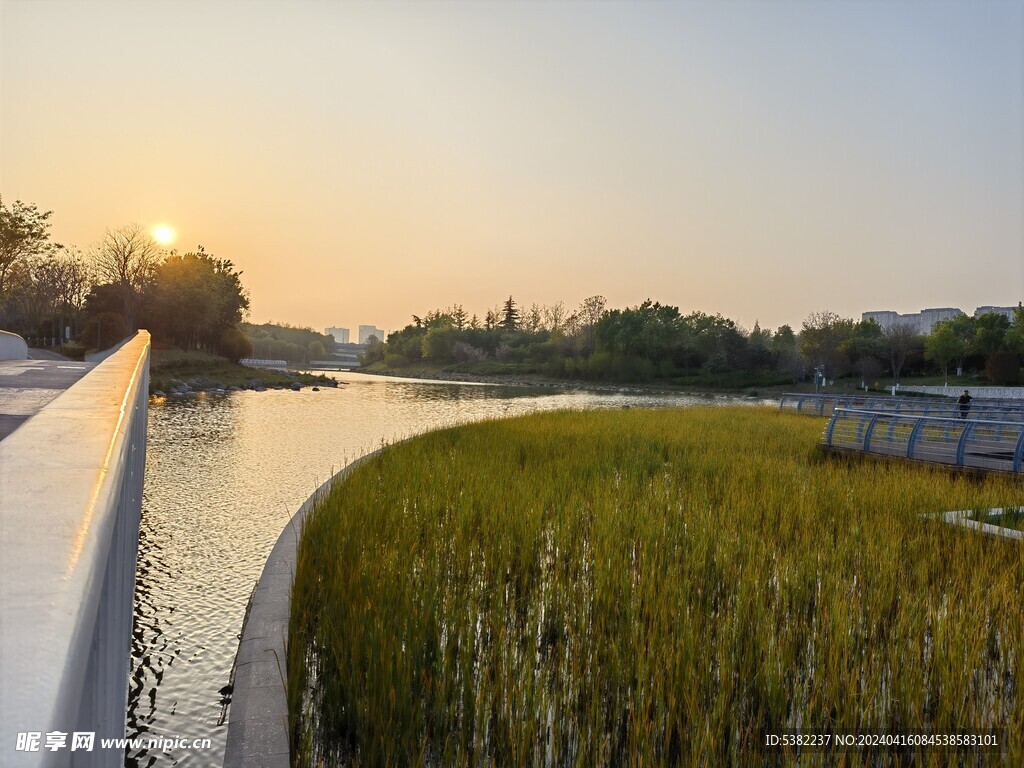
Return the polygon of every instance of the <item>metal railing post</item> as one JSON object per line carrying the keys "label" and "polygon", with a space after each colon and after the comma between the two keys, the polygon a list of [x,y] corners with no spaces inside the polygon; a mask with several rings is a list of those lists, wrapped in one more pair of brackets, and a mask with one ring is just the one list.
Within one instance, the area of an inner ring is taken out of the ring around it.
{"label": "metal railing post", "polygon": [[832,416],[826,430],[826,445],[832,446],[833,433],[837,420],[847,412],[843,409],[836,408],[833,412]]}
{"label": "metal railing post", "polygon": [[975,424],[973,421],[965,421],[964,428],[960,436],[957,447],[955,461],[956,465],[960,466],[964,466],[964,461],[966,446],[966,442]]}
{"label": "metal railing post", "polygon": [[1020,435],[1018,439],[1014,453],[1013,463],[1012,467],[1014,472],[1020,472],[1024,467],[1022,467],[1022,463],[1024,463],[1024,427],[1022,427]]}
{"label": "metal railing post", "polygon": [[863,449],[866,452],[870,451],[870,442],[872,433],[880,414],[874,414],[867,426],[866,431],[864,436]]}
{"label": "metal railing post", "polygon": [[919,435],[925,422],[923,418],[918,418],[916,421],[909,438],[908,439],[908,443],[906,455],[907,458],[913,458],[913,451]]}

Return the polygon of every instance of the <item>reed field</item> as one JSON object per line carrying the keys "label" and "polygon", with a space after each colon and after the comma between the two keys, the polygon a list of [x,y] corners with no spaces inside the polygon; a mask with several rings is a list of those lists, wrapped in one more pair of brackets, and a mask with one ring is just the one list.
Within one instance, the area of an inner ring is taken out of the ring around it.
{"label": "reed field", "polygon": [[[926,513],[1021,504],[1024,481],[1003,477],[978,478],[901,462],[867,461],[823,455],[816,448],[826,420],[753,407],[548,413],[446,429],[386,448],[340,481],[308,517],[298,552],[289,642],[288,682],[294,765],[383,766],[535,766],[1020,765],[1024,759],[1022,546],[922,517]],[[766,736],[792,731],[833,735],[996,734],[997,750],[886,747],[785,751],[766,748]]]}

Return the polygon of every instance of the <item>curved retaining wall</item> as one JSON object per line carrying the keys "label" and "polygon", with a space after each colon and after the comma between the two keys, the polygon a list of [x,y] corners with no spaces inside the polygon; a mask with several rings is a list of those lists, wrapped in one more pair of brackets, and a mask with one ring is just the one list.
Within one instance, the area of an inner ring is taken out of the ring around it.
{"label": "curved retaining wall", "polygon": [[0,360],[20,360],[27,359],[27,343],[23,338],[16,334],[0,330]]}
{"label": "curved retaining wall", "polygon": [[244,768],[249,765],[264,768],[290,768],[287,695],[287,659],[286,646],[290,613],[290,598],[296,565],[297,545],[306,516],[319,500],[327,494],[333,485],[362,463],[379,454],[377,450],[352,462],[320,486],[303,504],[283,531],[271,552],[255,590],[237,654],[224,764],[225,768]]}

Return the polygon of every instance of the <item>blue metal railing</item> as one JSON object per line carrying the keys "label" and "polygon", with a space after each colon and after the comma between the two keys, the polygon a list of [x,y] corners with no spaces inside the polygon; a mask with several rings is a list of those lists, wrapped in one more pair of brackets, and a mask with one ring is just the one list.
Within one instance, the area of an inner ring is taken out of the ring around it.
{"label": "blue metal railing", "polygon": [[818,416],[830,416],[836,408],[851,408],[876,411],[893,412],[911,415],[944,417],[951,418],[965,416],[974,419],[1016,422],[1024,422],[1024,400],[975,399],[964,414],[956,401],[946,398],[929,398],[865,395],[809,394],[787,393],[780,397],[780,409]]}
{"label": "blue metal railing", "polygon": [[861,451],[867,453],[983,469],[1016,472],[1024,472],[1024,422],[979,418],[966,418],[912,414],[889,411],[838,407],[834,410],[823,435],[823,443],[826,447]]}

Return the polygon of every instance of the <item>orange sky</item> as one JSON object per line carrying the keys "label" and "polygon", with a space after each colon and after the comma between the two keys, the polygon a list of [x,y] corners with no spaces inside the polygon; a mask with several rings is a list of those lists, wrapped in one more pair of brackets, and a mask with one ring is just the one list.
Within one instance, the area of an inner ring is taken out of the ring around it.
{"label": "orange sky", "polygon": [[858,317],[864,310],[1016,304],[1024,295],[1024,3],[953,3],[571,3],[87,2],[0,0],[0,194],[53,210],[54,239],[86,248],[112,226],[165,223],[177,229],[179,249],[197,245],[236,263],[252,296],[252,318],[323,327],[373,324],[391,331],[433,308],[458,303],[481,315],[511,294],[520,304],[564,302],[571,307],[594,293],[621,307],[651,298],[691,311],[720,312],[745,326],[793,324],[820,308]]}

